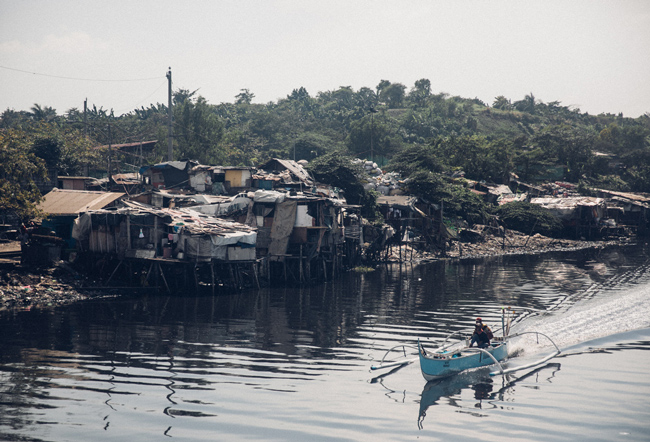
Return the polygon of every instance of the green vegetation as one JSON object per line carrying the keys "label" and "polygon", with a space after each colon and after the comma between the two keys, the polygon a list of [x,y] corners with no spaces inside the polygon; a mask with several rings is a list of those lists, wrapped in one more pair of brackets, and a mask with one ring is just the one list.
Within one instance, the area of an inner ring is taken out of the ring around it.
{"label": "green vegetation", "polygon": [[[442,202],[446,217],[462,217],[471,223],[484,221],[491,209],[452,176],[463,176],[469,180],[504,183],[514,174],[524,181],[534,183],[546,180],[564,180],[580,183],[581,190],[595,186],[625,191],[650,192],[650,113],[634,119],[612,114],[591,115],[555,102],[543,103],[531,93],[518,101],[499,95],[490,106],[479,100],[433,93],[431,81],[421,78],[411,88],[383,79],[375,88],[363,87],[356,91],[348,86],[311,95],[303,86],[295,89],[283,99],[265,104],[253,104],[254,92],[243,88],[232,103],[211,104],[195,90],[179,89],[173,95],[173,142],[175,159],[194,159],[207,164],[254,166],[274,157],[309,160],[311,172],[321,181],[343,188],[350,203],[363,205],[366,216],[373,217],[376,194],[365,191],[351,158],[371,159],[387,170],[399,171],[408,183],[411,192],[432,202]],[[111,111],[93,106],[86,114],[73,107],[61,115],[50,107],[36,104],[29,112],[4,111],[0,117],[0,129],[6,139],[8,130],[25,140],[20,146],[63,174],[79,175],[88,167],[91,175],[105,176],[108,163],[108,149],[89,149],[101,145],[158,140],[156,148],[140,159],[113,151],[113,162],[122,173],[137,170],[140,164],[156,163],[167,160],[167,106],[158,103],[118,116]]]}
{"label": "green vegetation", "polygon": [[31,150],[32,141],[26,138],[21,131],[11,130],[2,130],[0,134],[0,217],[14,216],[24,220],[40,215],[36,207],[41,198],[35,180],[44,179],[46,174],[45,161],[37,157]]}
{"label": "green vegetation", "polygon": [[562,232],[563,226],[560,220],[549,211],[541,206],[525,202],[511,202],[498,207],[495,212],[501,222],[506,228],[530,234],[534,234],[539,233],[545,236],[552,237],[559,237]]}

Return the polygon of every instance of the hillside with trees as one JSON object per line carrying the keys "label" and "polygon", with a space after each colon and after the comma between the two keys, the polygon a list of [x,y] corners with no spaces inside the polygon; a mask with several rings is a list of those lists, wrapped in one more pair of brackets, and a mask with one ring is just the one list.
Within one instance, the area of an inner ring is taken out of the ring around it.
{"label": "hillside with trees", "polygon": [[[450,183],[448,177],[461,172],[466,179],[505,184],[513,175],[526,182],[535,183],[551,180],[571,181],[585,188],[596,187],[622,191],[650,192],[650,113],[634,119],[612,114],[591,115],[555,102],[543,103],[531,93],[517,101],[498,95],[492,103],[433,92],[430,80],[420,79],[412,87],[383,80],[376,86],[354,90],[348,86],[311,95],[305,88],[299,87],[277,102],[254,104],[254,91],[243,89],[231,103],[210,103],[195,90],[179,89],[173,93],[173,131],[174,159],[193,159],[205,164],[254,166],[274,157],[313,161],[320,180],[340,179],[348,174],[349,161],[341,163],[342,158],[360,158],[375,161],[385,170],[398,171],[408,180],[411,193],[449,202],[448,209],[478,222],[485,210],[464,189]],[[3,156],[18,164],[29,163],[40,174],[42,166],[57,167],[59,175],[81,175],[106,176],[109,151],[107,145],[157,140],[156,147],[142,158],[127,153],[112,152],[121,172],[134,172],[141,166],[167,160],[167,105],[156,103],[119,116],[108,110],[94,106],[85,113],[76,108],[60,113],[50,107],[36,104],[30,111],[5,110],[0,117],[0,144]],[[348,193],[361,203],[372,205],[367,195],[352,183]],[[0,180],[15,179],[4,170]],[[14,157],[16,148],[23,149],[23,157]]]}

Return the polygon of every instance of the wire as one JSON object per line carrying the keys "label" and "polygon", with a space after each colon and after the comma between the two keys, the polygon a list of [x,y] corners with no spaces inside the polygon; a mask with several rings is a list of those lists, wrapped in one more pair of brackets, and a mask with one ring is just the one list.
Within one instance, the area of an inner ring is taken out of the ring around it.
{"label": "wire", "polygon": [[[153,92],[141,100],[132,108],[128,112],[131,112],[147,100],[152,96],[155,94],[165,85],[166,81],[162,83],[153,91]],[[123,110],[121,110],[115,111],[118,113],[122,113],[127,112],[127,107]]]}
{"label": "wire", "polygon": [[60,76],[40,73],[2,66],[0,68],[13,71],[35,75],[69,80],[80,81],[112,82],[130,82],[143,81],[158,80],[164,77],[157,77],[134,79],[93,79],[72,77]]}

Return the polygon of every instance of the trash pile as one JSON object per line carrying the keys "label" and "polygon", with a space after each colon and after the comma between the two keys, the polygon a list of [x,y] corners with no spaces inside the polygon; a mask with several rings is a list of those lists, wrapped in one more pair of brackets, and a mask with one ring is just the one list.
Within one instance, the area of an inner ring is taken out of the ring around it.
{"label": "trash pile", "polygon": [[396,172],[392,172],[384,173],[381,168],[378,167],[377,163],[367,160],[355,159],[354,164],[361,164],[365,174],[361,179],[366,190],[374,190],[383,195],[396,195],[403,194],[403,188],[405,187],[406,181],[402,179],[400,174]]}
{"label": "trash pile", "polygon": [[529,235],[513,230],[506,230],[505,235],[501,232],[496,232],[492,229],[485,226],[475,226],[474,228],[480,233],[481,239],[466,242],[454,241],[445,255],[450,258],[472,258],[490,256],[498,256],[514,254],[533,254],[557,251],[579,250],[589,248],[600,248],[610,245],[620,245],[626,239],[607,241],[589,241],[551,238],[539,234]]}
{"label": "trash pile", "polygon": [[19,266],[7,271],[0,272],[0,310],[43,308],[61,305],[88,298],[77,291],[77,282],[70,271],[61,267],[66,265],[62,261],[56,267],[36,270],[33,273]]}

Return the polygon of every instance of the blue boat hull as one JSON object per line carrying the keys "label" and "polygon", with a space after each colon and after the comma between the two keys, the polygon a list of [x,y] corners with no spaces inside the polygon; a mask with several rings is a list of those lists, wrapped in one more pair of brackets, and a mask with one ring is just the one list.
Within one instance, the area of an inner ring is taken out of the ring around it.
{"label": "blue boat hull", "polygon": [[[421,371],[424,378],[428,381],[442,378],[456,374],[465,370],[492,365],[495,363],[493,359],[483,352],[465,348],[458,351],[440,353],[436,352],[432,353],[427,353],[419,342],[418,346]],[[490,347],[485,349],[498,361],[506,359],[508,355],[507,345],[507,341],[502,342],[494,342]]]}

